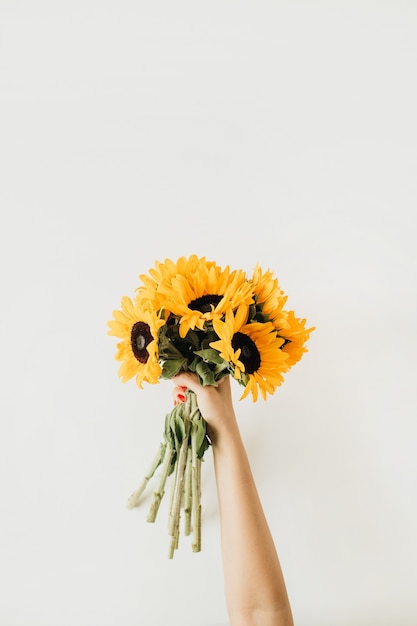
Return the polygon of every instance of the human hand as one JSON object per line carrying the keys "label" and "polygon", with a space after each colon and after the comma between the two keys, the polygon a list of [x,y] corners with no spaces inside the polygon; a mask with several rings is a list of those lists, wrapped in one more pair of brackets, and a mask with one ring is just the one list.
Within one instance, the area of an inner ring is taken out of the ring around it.
{"label": "human hand", "polygon": [[174,402],[185,401],[185,392],[187,388],[196,394],[199,409],[208,426],[208,434],[213,444],[221,432],[237,428],[237,425],[232,400],[230,380],[230,376],[225,376],[218,382],[218,386],[210,385],[203,386],[200,382],[196,374],[189,372],[181,372],[173,378],[174,387],[173,390]]}

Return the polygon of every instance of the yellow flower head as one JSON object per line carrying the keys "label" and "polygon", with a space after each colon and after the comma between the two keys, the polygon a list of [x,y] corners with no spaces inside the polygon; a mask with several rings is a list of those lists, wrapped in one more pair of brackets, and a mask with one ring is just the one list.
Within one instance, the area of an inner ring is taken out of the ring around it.
{"label": "yellow flower head", "polygon": [[141,274],[139,277],[143,283],[137,290],[137,296],[140,301],[146,302],[156,311],[161,309],[164,298],[162,291],[172,284],[172,279],[179,275],[193,275],[201,263],[204,263],[210,266],[216,264],[213,262],[207,262],[204,257],[200,259],[197,255],[193,255],[188,258],[182,256],[175,262],[167,258],[163,263],[156,260],[153,268],[149,269],[148,274]]}
{"label": "yellow flower head", "polygon": [[257,305],[262,307],[262,313],[268,315],[271,320],[276,319],[280,314],[287,299],[284,293],[278,285],[278,281],[270,270],[263,272],[260,266],[257,264],[254,270],[252,278],[253,289]]}
{"label": "yellow flower head", "polygon": [[295,316],[294,311],[284,311],[277,320],[274,321],[274,325],[280,337],[284,338],[285,342],[281,350],[288,354],[288,365],[290,367],[299,361],[304,353],[308,351],[305,345],[311,334],[315,329],[315,327],[305,328],[306,323],[306,319],[300,319]]}
{"label": "yellow flower head", "polygon": [[189,330],[197,328],[204,331],[206,322],[220,319],[228,309],[234,310],[240,306],[248,307],[253,301],[252,285],[247,280],[244,272],[240,270],[230,271],[229,265],[223,269],[213,262],[206,261],[206,259],[193,256],[184,263],[175,274],[171,273],[167,279],[162,278],[156,290],[159,306],[179,318],[179,334],[183,339]]}
{"label": "yellow flower head", "polygon": [[245,390],[241,397],[243,400],[250,392],[254,401],[258,400],[258,389],[261,393],[264,400],[267,392],[272,394],[283,381],[282,373],[288,369],[287,363],[288,355],[281,350],[284,340],[277,335],[272,322],[254,322],[246,324],[243,320],[243,309],[239,309],[236,316],[227,314],[224,321],[214,321],[213,326],[220,339],[209,345],[220,352],[220,356],[231,363],[235,378],[245,385]]}
{"label": "yellow flower head", "polygon": [[114,319],[108,322],[109,329],[108,334],[121,338],[121,342],[117,344],[117,351],[115,359],[122,362],[119,371],[119,376],[124,383],[135,376],[137,385],[141,388],[144,381],[152,384],[157,383],[161,372],[161,367],[158,361],[158,331],[165,322],[156,315],[150,308],[146,308],[138,299],[132,301],[129,297],[123,296],[120,310],[113,311]]}

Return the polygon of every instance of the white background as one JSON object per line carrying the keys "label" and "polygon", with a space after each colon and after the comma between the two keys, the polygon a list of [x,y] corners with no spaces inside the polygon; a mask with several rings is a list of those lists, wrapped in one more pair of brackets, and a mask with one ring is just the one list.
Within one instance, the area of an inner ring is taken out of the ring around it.
{"label": "white background", "polygon": [[317,327],[306,355],[268,402],[236,401],[242,432],[282,563],[297,626],[414,626],[417,622],[416,302],[417,98],[416,85],[417,5],[412,1],[198,1],[189,2],[0,0],[1,411],[0,456],[0,626],[218,626],[227,624],[221,567],[218,514],[210,450],[203,468],[203,551],[194,555],[186,537],[172,562],[167,559],[166,507],[162,506],[156,525],[145,523],[149,494],[140,509],[128,511],[125,503],[147,468],[162,435],[164,416],[171,407],[171,385],[167,382],[139,389],[118,380],[114,338],[106,336],[107,322],[123,295],[131,295],[154,261],[193,253],[251,272],[257,262],[274,271],[288,297],[288,307]]}

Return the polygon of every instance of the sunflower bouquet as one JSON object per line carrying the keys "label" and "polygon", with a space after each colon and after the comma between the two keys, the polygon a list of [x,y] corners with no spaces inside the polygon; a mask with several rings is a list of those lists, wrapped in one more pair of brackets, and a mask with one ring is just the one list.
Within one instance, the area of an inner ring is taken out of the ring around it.
{"label": "sunflower bouquet", "polygon": [[[133,378],[142,390],[144,382],[154,384],[163,379],[170,379],[182,371],[196,372],[202,385],[217,385],[221,378],[229,375],[244,388],[241,399],[251,394],[253,401],[257,401],[259,394],[265,399],[284,381],[283,376],[306,352],[305,344],[314,328],[305,328],[306,319],[297,318],[293,311],[284,308],[287,299],[271,270],[263,271],[258,264],[250,277],[242,270],[233,270],[193,254],[174,261],[167,259],[162,263],[157,261],[148,273],[139,276],[141,282],[133,299],[123,296],[120,310],[114,310],[108,334],[120,338],[115,357],[120,362],[119,375],[123,383]],[[205,421],[199,410],[195,394],[187,389],[184,402],[177,404],[166,416],[163,437],[145,476],[128,501],[128,508],[138,507],[143,492],[159,467],[159,475],[146,521],[155,522],[168,480],[172,476],[169,507],[169,559],[179,545],[181,516],[183,512],[185,536],[192,534],[192,551],[201,551],[201,462],[210,444]]]}

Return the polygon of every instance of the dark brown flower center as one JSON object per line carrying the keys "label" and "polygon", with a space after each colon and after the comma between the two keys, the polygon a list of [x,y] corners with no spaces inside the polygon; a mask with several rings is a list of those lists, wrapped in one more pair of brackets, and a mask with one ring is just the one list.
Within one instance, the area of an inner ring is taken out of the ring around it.
{"label": "dark brown flower center", "polygon": [[146,363],[149,357],[147,349],[148,344],[153,340],[149,325],[143,322],[139,321],[134,324],[131,331],[131,344],[133,353],[136,359],[141,363]]}
{"label": "dark brown flower center", "polygon": [[203,313],[207,313],[212,311],[212,309],[216,307],[219,303],[222,300],[223,296],[211,294],[209,295],[205,295],[201,297],[197,298],[189,303],[188,308],[192,310],[197,310]]}
{"label": "dark brown flower center", "polygon": [[260,354],[253,340],[249,336],[239,332],[234,334],[232,341],[232,346],[235,351],[241,349],[239,360],[244,364],[246,374],[252,374],[259,369],[261,362]]}

